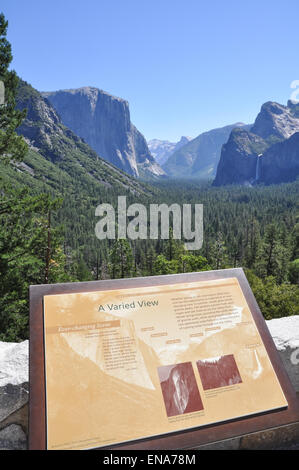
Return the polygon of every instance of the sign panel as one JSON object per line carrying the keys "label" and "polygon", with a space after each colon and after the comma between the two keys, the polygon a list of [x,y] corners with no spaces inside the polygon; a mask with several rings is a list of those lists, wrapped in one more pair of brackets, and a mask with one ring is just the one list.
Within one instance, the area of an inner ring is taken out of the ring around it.
{"label": "sign panel", "polygon": [[288,403],[238,279],[232,270],[232,276],[207,280],[193,280],[189,282],[173,282],[138,287],[132,286],[117,289],[97,290],[90,292],[70,292],[43,296],[45,378],[46,444],[47,449],[84,449],[104,447],[206,426],[286,408]]}

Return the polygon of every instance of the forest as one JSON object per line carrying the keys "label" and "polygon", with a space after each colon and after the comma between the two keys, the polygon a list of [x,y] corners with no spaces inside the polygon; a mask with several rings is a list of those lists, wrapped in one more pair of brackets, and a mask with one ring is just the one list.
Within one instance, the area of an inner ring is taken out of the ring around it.
{"label": "forest", "polygon": [[[76,167],[72,175],[65,178],[61,171],[28,146],[24,138],[16,132],[27,112],[16,109],[15,100],[18,84],[18,76],[8,68],[12,58],[11,46],[6,38],[7,25],[4,16],[0,14],[0,80],[5,84],[5,103],[0,105],[0,341],[21,341],[28,337],[29,309],[28,289],[30,285],[63,282],[70,282],[191,272],[234,267],[243,267],[263,315],[267,319],[299,314],[299,180],[289,184],[250,187],[240,186],[213,187],[210,182],[165,179],[141,182],[131,178],[131,185],[94,186],[87,178],[79,180]],[[105,202],[117,208],[117,197],[127,196],[128,205],[137,202],[147,207],[151,204],[203,204],[204,235],[202,249],[188,252],[184,247],[184,239],[175,239],[170,227],[169,239],[145,240],[130,240],[126,239],[98,240],[95,235],[96,216],[94,211],[99,204]],[[49,179],[40,176],[41,171],[48,171]],[[20,171],[34,167],[35,171]]]}

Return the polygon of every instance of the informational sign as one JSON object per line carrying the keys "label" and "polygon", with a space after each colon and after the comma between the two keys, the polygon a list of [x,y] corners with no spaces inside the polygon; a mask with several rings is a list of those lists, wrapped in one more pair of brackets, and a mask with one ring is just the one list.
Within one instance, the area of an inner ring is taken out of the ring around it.
{"label": "informational sign", "polygon": [[166,283],[137,286],[130,284],[120,288],[104,289],[43,295],[43,331],[46,449],[91,449],[176,433],[183,430],[199,428],[287,408],[288,402],[275,371],[253,315],[233,269],[231,277],[197,280],[185,277],[188,282],[176,282],[176,277]]}

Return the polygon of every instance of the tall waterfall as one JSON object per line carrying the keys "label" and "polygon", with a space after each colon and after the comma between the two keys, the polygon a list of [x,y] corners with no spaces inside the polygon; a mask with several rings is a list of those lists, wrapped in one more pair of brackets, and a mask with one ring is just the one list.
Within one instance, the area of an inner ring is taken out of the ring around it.
{"label": "tall waterfall", "polygon": [[260,153],[257,157],[256,163],[256,167],[255,182],[259,182],[258,181],[260,177],[260,165],[262,153],[261,155]]}

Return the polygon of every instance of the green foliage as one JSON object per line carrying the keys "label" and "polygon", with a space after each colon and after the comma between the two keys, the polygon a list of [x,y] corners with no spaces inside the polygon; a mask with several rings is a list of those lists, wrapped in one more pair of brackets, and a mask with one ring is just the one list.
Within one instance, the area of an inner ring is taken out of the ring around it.
{"label": "green foliage", "polygon": [[74,262],[72,270],[75,278],[78,281],[88,281],[92,280],[92,275],[82,256],[83,255],[80,255],[79,260]]}
{"label": "green foliage", "polygon": [[190,253],[189,254],[185,253],[187,254],[181,254],[179,257],[179,272],[183,273],[188,272],[193,272],[206,271],[211,269],[211,267],[208,263],[207,259],[205,257],[198,255],[197,256]]}
{"label": "green foliage", "polygon": [[7,162],[12,159],[15,160],[21,160],[27,151],[27,146],[23,138],[17,135],[15,131],[16,129],[21,123],[25,115],[25,111],[20,111],[15,109],[15,96],[18,83],[18,79],[15,72],[7,70],[12,59],[11,46],[6,37],[8,24],[3,14],[0,14],[0,80],[4,83],[5,91],[5,103],[0,105],[0,160],[3,160]]}
{"label": "green foliage", "polygon": [[161,254],[156,257],[154,264],[154,273],[157,275],[162,275],[173,274],[178,273],[179,269],[179,264],[178,260],[173,259],[171,260],[167,260],[163,254]]}
{"label": "green foliage", "polygon": [[19,160],[23,159],[27,151],[27,146],[22,136],[18,136],[15,131],[20,125],[26,113],[15,109],[15,98],[18,82],[15,72],[7,70],[12,58],[11,47],[6,38],[7,23],[2,13],[0,19],[0,78],[5,84],[5,103],[0,106],[0,164],[1,168],[0,179],[1,186],[0,199],[0,340],[17,341],[28,337],[28,288],[30,284],[53,282],[70,279],[65,273],[65,258],[61,250],[61,237],[58,225],[54,228],[51,224],[51,213],[58,208],[62,201],[58,199],[52,199],[49,193],[41,193],[37,195],[32,195],[24,184],[19,185],[15,179],[15,175],[18,170]]}
{"label": "green foliage", "polygon": [[171,261],[174,259],[178,258],[178,256],[184,252],[184,248],[183,244],[181,240],[175,239],[173,237],[173,231],[171,227],[169,230],[169,239],[167,239],[164,243],[163,253],[168,260]]}
{"label": "green foliage", "polygon": [[298,286],[288,283],[278,284],[274,276],[268,276],[262,280],[249,270],[246,270],[246,275],[263,315],[267,320],[286,316],[297,315],[299,314],[299,290]]}
{"label": "green foliage", "polygon": [[163,254],[157,256],[154,262],[154,267],[153,272],[155,275],[174,274],[190,272],[195,272],[209,270],[211,269],[207,261],[207,259],[199,255],[198,256],[191,254],[183,253],[185,254],[180,253],[175,259],[168,260]]}
{"label": "green foliage", "polygon": [[299,259],[296,259],[292,261],[289,266],[289,278],[291,283],[299,285]]}
{"label": "green foliage", "polygon": [[111,279],[129,277],[132,275],[133,263],[133,259],[132,250],[129,242],[125,239],[117,239],[114,243],[109,255],[110,264],[109,265]]}
{"label": "green foliage", "polygon": [[[55,242],[54,255],[50,264],[49,282],[77,281],[179,273],[241,266],[250,268],[250,282],[265,318],[271,318],[298,313],[298,285],[296,274],[299,234],[297,217],[299,186],[298,182],[266,188],[211,188],[207,185],[183,182],[177,189],[167,182],[157,183],[151,193],[134,195],[113,185],[108,191],[103,186],[98,192],[91,182],[86,184],[64,172],[61,168],[31,150],[24,161],[32,171],[9,165],[1,172],[7,184],[14,185],[14,191],[21,191],[25,182],[37,204],[43,192],[64,198],[61,206],[52,212],[53,229],[63,224],[60,241]],[[196,252],[186,251],[181,240],[175,240],[171,235],[169,240],[111,240],[98,241],[94,234],[94,227],[97,220],[94,215],[95,207],[101,202],[109,202],[116,208],[118,194],[127,194],[128,205],[137,201],[147,206],[151,203],[200,203],[204,204],[204,241],[202,249]],[[27,326],[28,311],[27,290],[30,283],[44,282],[45,255],[47,224],[47,210],[38,215],[38,207],[31,205],[26,216],[20,214],[21,220],[29,220],[32,228],[39,218],[43,216],[43,246],[38,238],[30,244],[30,236],[25,236],[28,244],[26,256],[17,258],[19,265],[10,264],[11,279],[6,284],[6,293],[3,297],[4,312],[10,320],[1,324],[2,338],[27,338]],[[13,289],[13,285],[19,286],[18,274],[24,279],[23,290]],[[26,234],[19,228],[19,237]],[[22,200],[25,196],[18,195],[15,199]],[[7,244],[12,243],[7,236]],[[14,334],[14,328],[19,332]]]}
{"label": "green foliage", "polygon": [[211,247],[210,258],[211,259],[213,268],[217,270],[225,268],[227,263],[227,248],[226,248],[222,233],[218,231],[215,242],[213,243]]}
{"label": "green foliage", "polygon": [[[0,15],[0,78],[5,82],[6,102],[0,109],[0,340],[18,341],[28,337],[28,288],[30,284],[49,283],[180,273],[241,266],[245,268],[250,283],[265,318],[270,319],[299,313],[299,182],[268,187],[258,186],[253,188],[237,187],[213,188],[210,184],[176,180],[176,185],[172,181],[162,180],[149,185],[130,177],[99,157],[78,137],[62,125],[54,111],[46,108],[53,115],[46,123],[41,117],[40,108],[47,105],[38,92],[25,82],[18,80],[15,73],[7,70],[12,58],[10,45],[6,39],[7,21]],[[169,240],[97,240],[94,231],[96,222],[95,209],[101,202],[109,203],[116,208],[118,195],[127,195],[127,206],[137,201],[147,207],[151,204],[204,204],[204,242],[201,250],[189,252],[184,249],[184,240],[173,239],[171,228]],[[17,128],[30,133],[33,141],[37,144],[38,150],[28,149],[24,139],[15,132]],[[14,108],[18,89],[18,111]]]}
{"label": "green foliage", "polygon": [[284,237],[282,232],[276,224],[270,224],[266,227],[264,239],[258,251],[258,258],[254,265],[259,276],[263,278],[267,276],[274,276],[280,282],[281,282],[287,279],[288,265],[289,258],[290,256],[289,241],[288,237]]}
{"label": "green foliage", "polygon": [[29,196],[27,191],[10,190],[6,186],[5,195],[1,199],[0,208],[0,340],[17,341],[28,336],[28,285],[33,284],[64,281],[71,279],[65,274],[65,259],[61,251],[61,237],[59,227],[54,228],[49,225],[49,213],[57,208],[60,201],[52,200],[49,195]]}

